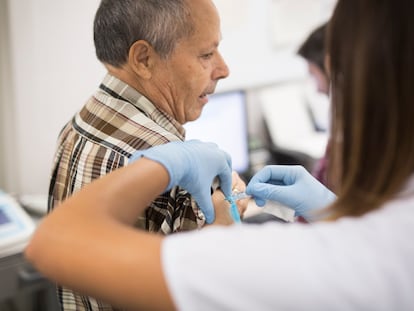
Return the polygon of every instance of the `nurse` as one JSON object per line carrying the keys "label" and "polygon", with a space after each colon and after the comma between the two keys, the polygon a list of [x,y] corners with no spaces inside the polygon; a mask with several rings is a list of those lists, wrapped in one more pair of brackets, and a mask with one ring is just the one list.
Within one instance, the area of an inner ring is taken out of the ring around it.
{"label": "nurse", "polygon": [[[179,185],[188,190],[205,210],[214,210],[217,223],[229,213],[229,203],[223,199],[231,192],[231,164],[228,156],[213,145],[194,141],[165,144],[142,152],[136,161],[96,181],[77,193],[44,219],[26,250],[26,256],[41,272],[56,282],[124,308],[150,310],[411,310],[414,304],[414,211],[414,88],[414,38],[411,0],[339,0],[328,27],[327,39],[333,107],[332,118],[331,178],[336,196],[313,178],[303,168],[295,166],[268,166],[256,174],[248,184],[247,191],[260,206],[267,200],[275,200],[288,205],[311,223],[211,226],[198,232],[180,233],[166,237],[139,231],[133,228],[133,221],[154,197],[174,185]],[[211,199],[209,190],[212,180],[217,174],[221,181],[222,197]]]}

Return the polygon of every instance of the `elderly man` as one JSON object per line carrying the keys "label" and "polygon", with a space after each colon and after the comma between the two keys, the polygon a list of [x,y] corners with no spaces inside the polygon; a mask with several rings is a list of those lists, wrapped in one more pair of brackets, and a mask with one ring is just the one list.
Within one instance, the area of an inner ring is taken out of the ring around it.
{"label": "elderly man", "polygon": [[[218,12],[211,0],[162,0],[157,1],[141,0],[102,0],[96,14],[94,22],[94,39],[97,57],[109,71],[96,92],[60,133],[49,190],[49,210],[91,181],[127,164],[130,157],[135,151],[173,141],[181,141],[185,139],[184,123],[197,119],[208,102],[208,95],[214,92],[217,82],[228,76],[229,70],[218,49],[221,36]],[[137,222],[137,227],[164,234],[200,228],[213,219],[207,219],[185,189],[176,187],[154,200]],[[58,288],[59,299],[64,310],[107,310],[113,308],[102,302],[77,294],[66,288]]]}

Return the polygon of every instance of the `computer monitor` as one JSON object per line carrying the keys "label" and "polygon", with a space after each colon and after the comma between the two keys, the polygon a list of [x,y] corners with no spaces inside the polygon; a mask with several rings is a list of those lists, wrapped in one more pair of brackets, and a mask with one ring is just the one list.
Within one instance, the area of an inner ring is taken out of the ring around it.
{"label": "computer monitor", "polygon": [[232,159],[233,170],[237,171],[240,175],[247,172],[249,168],[248,134],[246,108],[246,93],[242,90],[237,90],[218,93],[209,96],[209,101],[205,106],[199,119],[185,124],[184,127],[186,130],[186,140],[193,139],[197,139],[216,143],[219,147],[227,152],[231,155]]}

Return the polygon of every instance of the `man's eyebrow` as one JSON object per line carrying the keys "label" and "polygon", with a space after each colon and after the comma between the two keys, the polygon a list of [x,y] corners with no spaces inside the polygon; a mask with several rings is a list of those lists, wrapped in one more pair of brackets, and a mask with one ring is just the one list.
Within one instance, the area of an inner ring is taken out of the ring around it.
{"label": "man's eyebrow", "polygon": [[209,46],[213,48],[218,48],[219,44],[220,46],[221,39],[221,37],[218,41],[215,41]]}
{"label": "man's eyebrow", "polygon": [[219,45],[218,42],[216,42],[209,44],[207,46],[207,44],[201,47],[200,48],[201,51],[206,51],[214,49],[217,49]]}

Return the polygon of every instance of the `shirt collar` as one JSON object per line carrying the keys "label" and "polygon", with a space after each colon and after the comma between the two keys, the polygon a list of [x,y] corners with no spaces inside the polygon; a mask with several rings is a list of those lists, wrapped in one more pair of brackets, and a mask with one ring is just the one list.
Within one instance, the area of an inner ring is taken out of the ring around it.
{"label": "shirt collar", "polygon": [[183,126],[171,116],[158,108],[147,98],[135,89],[116,77],[108,73],[104,78],[100,87],[104,91],[108,93],[115,98],[127,101],[137,108],[156,123],[177,136],[184,140],[185,134],[185,130]]}

